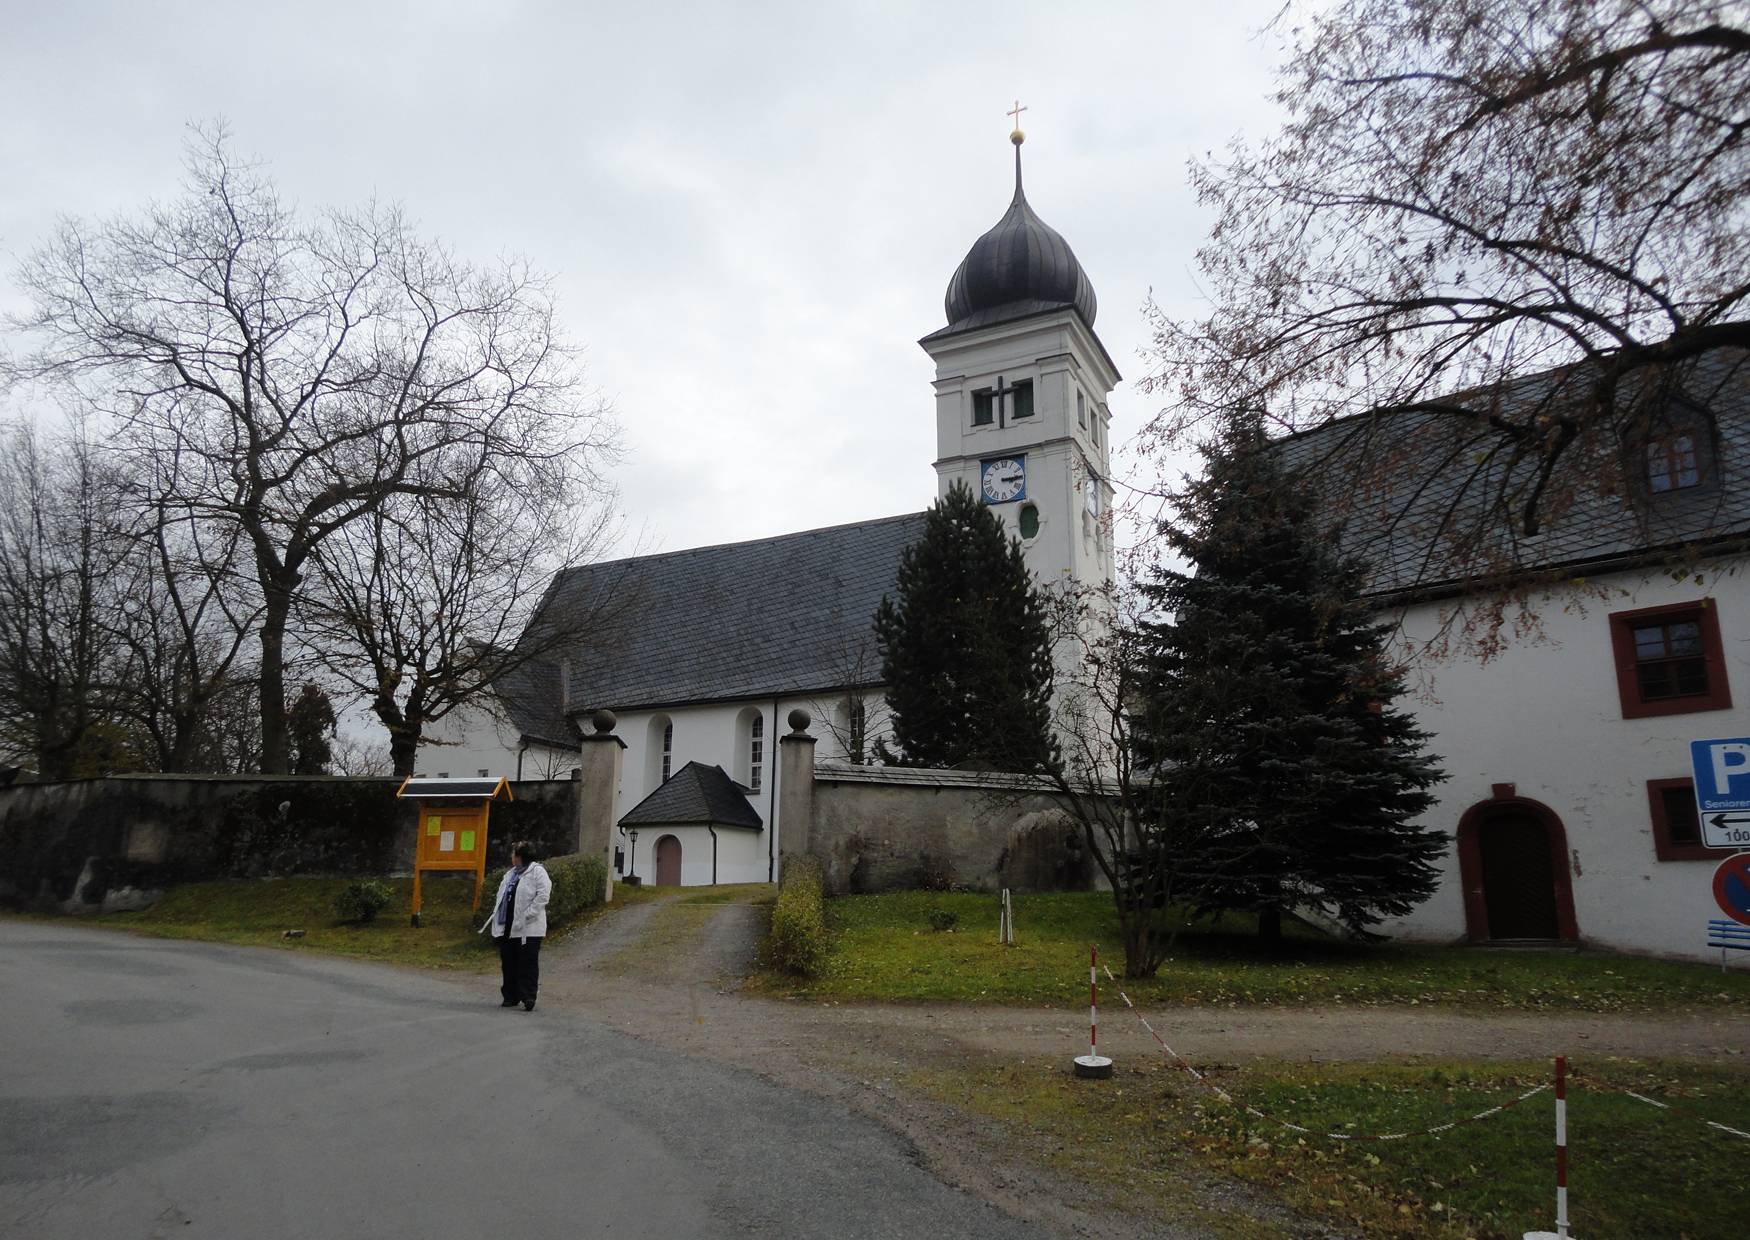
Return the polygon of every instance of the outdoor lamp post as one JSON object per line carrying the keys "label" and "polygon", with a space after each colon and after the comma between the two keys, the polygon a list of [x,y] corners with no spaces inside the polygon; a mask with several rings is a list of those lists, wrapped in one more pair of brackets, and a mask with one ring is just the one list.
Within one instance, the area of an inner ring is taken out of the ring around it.
{"label": "outdoor lamp post", "polygon": [[629,829],[628,834],[630,846],[629,868],[627,874],[628,879],[636,878],[636,844],[638,836],[638,830],[634,827]]}

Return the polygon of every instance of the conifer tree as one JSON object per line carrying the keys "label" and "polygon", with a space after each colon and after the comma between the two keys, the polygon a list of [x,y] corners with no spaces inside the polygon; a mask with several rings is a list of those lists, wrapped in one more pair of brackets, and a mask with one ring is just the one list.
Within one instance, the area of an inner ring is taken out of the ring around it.
{"label": "conifer tree", "polygon": [[958,482],[926,512],[923,535],[902,553],[894,597],[884,597],[873,624],[888,692],[891,734],[897,753],[883,740],[878,748],[883,761],[919,766],[979,766],[1012,771],[1042,771],[1055,757],[1050,725],[1053,666],[1047,607],[1024,562],[1020,542],[1007,536],[1001,519]]}
{"label": "conifer tree", "polygon": [[1313,496],[1283,470],[1255,424],[1234,426],[1206,453],[1208,470],[1182,497],[1180,523],[1164,530],[1170,547],[1195,565],[1191,574],[1158,567],[1142,587],[1159,619],[1144,625],[1142,690],[1132,720],[1138,760],[1161,773],[1165,812],[1182,816],[1180,836],[1197,841],[1189,886],[1201,908],[1255,910],[1264,937],[1279,938],[1282,911],[1301,906],[1319,906],[1357,932],[1389,915],[1402,915],[1433,892],[1445,840],[1438,832],[1412,823],[1434,801],[1427,789],[1444,777],[1413,717],[1394,705],[1404,686],[1386,648],[1389,626],[1375,622],[1361,596],[1366,567],[1338,553],[1318,522]]}

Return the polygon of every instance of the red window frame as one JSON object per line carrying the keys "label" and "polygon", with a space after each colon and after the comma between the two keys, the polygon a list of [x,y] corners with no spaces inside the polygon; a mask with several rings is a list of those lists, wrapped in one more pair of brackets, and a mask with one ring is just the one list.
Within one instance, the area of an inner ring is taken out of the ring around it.
{"label": "red window frame", "polygon": [[[1609,620],[1622,714],[1625,720],[1727,709],[1732,705],[1715,601],[1709,598],[1692,602],[1639,609],[1611,614]],[[1685,619],[1697,620],[1708,684],[1705,693],[1648,700],[1641,695],[1633,630],[1654,621],[1670,622]]]}
{"label": "red window frame", "polygon": [[1661,861],[1716,860],[1732,855],[1736,849],[1710,847],[1700,842],[1680,842],[1673,839],[1664,796],[1667,791],[1681,789],[1693,800],[1693,782],[1690,777],[1665,779],[1655,779],[1646,781],[1656,856]]}

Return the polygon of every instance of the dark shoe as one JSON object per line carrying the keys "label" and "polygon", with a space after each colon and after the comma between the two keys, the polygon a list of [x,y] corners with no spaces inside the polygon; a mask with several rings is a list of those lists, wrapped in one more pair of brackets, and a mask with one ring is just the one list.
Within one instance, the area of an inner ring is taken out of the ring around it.
{"label": "dark shoe", "polygon": [[508,999],[502,1001],[500,1006],[504,1008],[511,1008],[517,1006],[517,1000],[512,999]]}
{"label": "dark shoe", "polygon": [[535,999],[523,1000],[522,1005],[525,1011],[532,1011],[535,1007]]}

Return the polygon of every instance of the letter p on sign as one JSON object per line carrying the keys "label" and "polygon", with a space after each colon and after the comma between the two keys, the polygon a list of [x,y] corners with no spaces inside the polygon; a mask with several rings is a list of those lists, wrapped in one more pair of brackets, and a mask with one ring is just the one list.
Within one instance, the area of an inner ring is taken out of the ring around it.
{"label": "letter p on sign", "polygon": [[1750,775],[1750,745],[1739,741],[1711,743],[1710,747],[1714,779],[1713,784],[1716,791],[1722,795],[1730,794],[1731,788],[1730,780],[1736,775]]}

